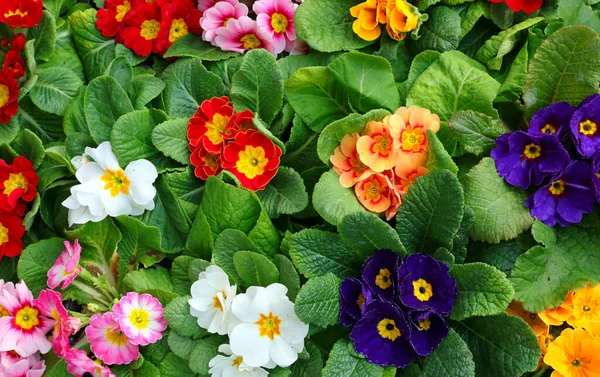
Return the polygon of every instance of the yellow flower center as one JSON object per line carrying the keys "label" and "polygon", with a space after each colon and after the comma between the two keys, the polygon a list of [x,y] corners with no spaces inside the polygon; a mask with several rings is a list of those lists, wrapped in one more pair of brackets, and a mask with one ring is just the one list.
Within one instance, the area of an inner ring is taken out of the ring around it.
{"label": "yellow flower center", "polygon": [[578,359],[574,359],[576,360],[573,360],[571,364],[572,364],[572,366],[576,368],[580,368],[581,367],[581,363]]}
{"label": "yellow flower center", "polygon": [[367,182],[364,187],[365,189],[365,193],[366,199],[372,201],[376,202],[380,200],[381,196],[381,193],[383,190],[381,186],[377,180],[372,180],[368,182]]}
{"label": "yellow flower center", "polygon": [[418,322],[418,330],[421,331],[426,331],[430,329],[431,325],[431,321],[428,316],[427,318],[424,319],[419,321]]}
{"label": "yellow flower center", "polygon": [[214,114],[212,121],[206,122],[207,131],[206,135],[213,144],[217,145],[223,143],[223,138],[222,134],[225,130],[230,118],[230,117],[216,113],[218,114]]}
{"label": "yellow flower center", "polygon": [[423,279],[419,279],[413,282],[413,293],[416,298],[420,301],[427,301],[433,296],[432,287],[428,282]]}
{"label": "yellow flower center", "polygon": [[150,320],[148,311],[142,309],[136,308],[137,309],[133,309],[129,315],[129,319],[133,326],[141,330],[147,328],[150,323]]}
{"label": "yellow flower center", "polygon": [[209,153],[204,157],[202,157],[202,159],[207,167],[214,171],[215,170],[218,168],[218,155],[214,155]]}
{"label": "yellow flower center", "polygon": [[397,338],[401,336],[401,332],[397,327],[394,320],[385,318],[378,323],[377,327],[379,334],[382,338],[391,340],[393,343]]}
{"label": "yellow flower center", "polygon": [[582,309],[585,313],[586,312],[590,311],[591,309],[589,306],[585,305],[582,307]]}
{"label": "yellow flower center", "polygon": [[590,120],[586,120],[586,121],[580,123],[579,132],[584,135],[589,136],[591,137],[595,135],[598,129],[598,124]]}
{"label": "yellow flower center", "polygon": [[10,195],[14,190],[19,189],[23,189],[26,193],[28,189],[28,183],[23,175],[20,173],[15,174],[11,173],[8,179],[4,183],[4,189],[3,193],[6,195]]}
{"label": "yellow flower center", "polygon": [[147,20],[142,23],[141,28],[140,35],[147,40],[152,40],[156,38],[160,30],[160,24],[158,21],[154,20]]}
{"label": "yellow flower center", "polygon": [[274,339],[274,336],[280,336],[280,327],[281,321],[278,316],[275,316],[270,312],[268,316],[260,314],[260,320],[254,323],[259,326],[259,333],[260,337],[267,336],[272,340]]}
{"label": "yellow flower center", "polygon": [[239,369],[239,367],[243,361],[243,358],[240,356],[237,357],[237,358],[233,360],[232,365],[233,366]]}
{"label": "yellow flower center", "polygon": [[541,132],[545,134],[555,134],[557,133],[557,129],[554,125],[550,124],[546,124],[545,126],[541,128]]}
{"label": "yellow flower center", "polygon": [[40,324],[38,317],[38,310],[34,309],[29,306],[25,306],[25,307],[21,309],[16,313],[15,320],[15,324],[25,330],[30,330],[36,326]]}
{"label": "yellow flower center", "polygon": [[410,125],[401,133],[402,150],[406,151],[419,152],[423,150],[423,147],[426,141],[425,139],[425,135],[422,128],[417,128],[413,129]]}
{"label": "yellow flower center", "polygon": [[358,298],[356,302],[360,310],[361,308],[361,311],[363,307],[365,302],[365,298],[364,294],[361,293]]}
{"label": "yellow flower center", "polygon": [[[223,305],[222,307],[221,301],[218,296],[219,295],[215,295],[214,297],[213,295],[213,307],[218,309],[219,311],[223,312],[224,310]],[[222,293],[224,298],[226,299],[226,293],[223,291],[220,292]]]}
{"label": "yellow flower center", "polygon": [[244,49],[255,49],[260,47],[261,46],[261,42],[260,41],[256,35],[252,33],[253,34],[247,34],[243,36],[240,40],[242,42]]}
{"label": "yellow flower center", "polygon": [[130,181],[121,168],[116,171],[109,169],[104,169],[107,173],[101,176],[101,180],[106,183],[103,190],[110,190],[110,196],[115,197],[122,193],[125,195],[129,195],[129,187],[131,183]]}
{"label": "yellow flower center", "polygon": [[9,100],[10,98],[10,94],[9,87],[5,85],[1,84],[0,85],[0,108],[4,106]]}
{"label": "yellow flower center", "polygon": [[553,182],[552,181],[551,187],[550,185],[549,191],[552,195],[557,196],[558,196],[564,193],[565,189],[564,181],[562,180],[557,180]]}
{"label": "yellow flower center", "polygon": [[111,331],[115,328],[108,328],[105,332],[105,337],[108,342],[112,345],[114,345],[118,347],[121,347],[129,343],[129,342],[126,336],[120,331]]}
{"label": "yellow flower center", "polygon": [[275,32],[278,33],[282,33],[286,31],[288,25],[288,21],[285,15],[278,13],[274,13],[271,18],[271,25]]}
{"label": "yellow flower center", "polygon": [[118,22],[122,22],[126,14],[131,10],[131,6],[130,2],[126,0],[127,1],[124,1],[122,5],[118,5],[116,9],[117,10],[117,14],[115,16],[116,21]]}
{"label": "yellow flower center", "polygon": [[28,15],[28,11],[23,11],[20,9],[15,10],[14,12],[10,10],[6,13],[4,15],[5,18],[11,17],[17,15],[21,17],[25,17]]}
{"label": "yellow flower center", "polygon": [[534,143],[531,143],[526,145],[523,151],[523,154],[526,158],[531,160],[539,158],[541,154],[541,146],[538,145]]}
{"label": "yellow flower center", "polygon": [[184,20],[184,19],[179,18],[181,19],[176,19],[172,22],[169,34],[169,41],[172,43],[179,39],[187,34],[188,34],[188,27]]}
{"label": "yellow flower center", "polygon": [[4,227],[0,222],[0,246],[4,245],[3,244],[8,242],[9,240],[8,232],[9,232],[8,228]]}
{"label": "yellow flower center", "polygon": [[[10,314],[7,309],[3,308],[5,307],[0,306],[0,317],[9,316]],[[1,242],[0,244],[1,246]]]}
{"label": "yellow flower center", "polygon": [[252,179],[257,176],[264,174],[264,169],[268,162],[268,160],[265,156],[265,150],[261,147],[246,146],[244,151],[239,152],[238,159],[236,166],[237,170],[244,174],[248,179]]}
{"label": "yellow flower center", "polygon": [[379,274],[375,277],[375,282],[378,287],[382,289],[386,289],[390,287],[392,284],[391,278],[390,280],[391,272],[387,269],[380,269]]}
{"label": "yellow flower center", "polygon": [[388,137],[381,135],[374,137],[375,142],[371,148],[373,153],[379,153],[379,154],[387,156],[391,151],[391,141]]}

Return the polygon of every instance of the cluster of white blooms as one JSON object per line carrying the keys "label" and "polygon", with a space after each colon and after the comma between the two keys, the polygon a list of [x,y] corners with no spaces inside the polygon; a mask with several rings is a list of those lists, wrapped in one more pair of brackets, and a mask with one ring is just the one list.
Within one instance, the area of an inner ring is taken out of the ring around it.
{"label": "cluster of white blooms", "polygon": [[199,326],[206,329],[211,333],[228,334],[230,343],[221,346],[218,351],[225,354],[214,357],[209,364],[211,377],[267,377],[269,372],[263,368],[286,367],[294,363],[304,348],[304,339],[308,333],[308,325],[300,321],[294,310],[294,305],[287,296],[287,287],[277,283],[264,287],[251,286],[247,289],[246,293],[237,295],[235,285],[230,285],[228,275],[219,266],[210,266],[199,274],[199,279],[191,286],[190,312],[197,320]]}

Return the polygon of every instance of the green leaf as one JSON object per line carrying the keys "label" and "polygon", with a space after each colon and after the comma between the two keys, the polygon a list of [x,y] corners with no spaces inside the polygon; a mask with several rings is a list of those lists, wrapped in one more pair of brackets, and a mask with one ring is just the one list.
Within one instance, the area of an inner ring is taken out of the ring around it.
{"label": "green leaf", "polygon": [[34,46],[36,59],[43,60],[49,60],[54,55],[57,35],[56,34],[56,23],[55,18],[49,11],[43,11],[43,15],[37,26],[35,26],[28,30],[28,34],[27,35],[28,39],[35,39]]}
{"label": "green leaf", "polygon": [[208,260],[210,260],[214,249],[214,245],[212,233],[206,217],[203,212],[202,207],[199,208],[185,246],[185,253],[190,255]]}
{"label": "green leaf", "polygon": [[357,275],[363,262],[372,253],[364,253],[356,250],[350,245],[346,244],[339,234],[313,229],[306,229],[292,235],[289,239],[289,253],[292,260],[298,271],[308,278],[312,278],[325,275],[330,272],[340,278],[344,278]]}
{"label": "green leaf", "polygon": [[600,240],[599,223],[588,216],[581,224],[572,225],[566,228],[560,228],[552,229],[536,221],[533,231],[534,237],[546,247],[536,246],[517,258],[511,277],[511,281],[515,289],[517,300],[522,302],[525,309],[537,312],[560,305],[565,299],[568,292],[584,287],[590,282],[594,285],[600,281],[600,262],[595,251]]}
{"label": "green leaf", "polygon": [[136,267],[138,263],[142,263],[145,267],[149,267],[159,262],[164,255],[162,251],[160,230],[156,227],[148,226],[137,219],[126,215],[122,215],[115,218],[117,225],[123,234],[123,238],[119,243],[117,251],[120,257],[119,262],[119,276],[121,280],[127,272]]}
{"label": "green leaf", "polygon": [[332,273],[310,279],[307,282],[300,290],[296,299],[295,306],[295,311],[301,321],[305,323],[325,327],[337,324],[339,320],[340,302],[340,288],[341,280]]}
{"label": "green leaf", "polygon": [[554,33],[545,40],[537,50],[531,61],[523,89],[523,97],[528,118],[540,109],[553,103],[565,101],[575,106],[591,94],[597,93],[600,80],[600,38],[596,32],[584,26],[567,26]]}
{"label": "green leaf", "polygon": [[76,4],[76,0],[46,0],[44,3],[44,7],[56,18],[57,18],[71,7]]}
{"label": "green leaf", "polygon": [[476,377],[518,377],[526,372],[536,370],[541,353],[537,338],[529,326],[520,318],[503,313],[494,316],[480,317],[475,317],[459,322],[453,322],[453,328],[467,344],[473,355],[476,367],[475,372]]}
{"label": "green leaf", "polygon": [[465,259],[467,255],[467,248],[470,242],[468,235],[468,232],[472,226],[475,220],[475,215],[473,210],[469,207],[464,207],[464,214],[458,231],[455,236],[452,249],[450,251],[453,256],[454,256],[456,263],[464,263]]}
{"label": "green leaf", "polygon": [[141,159],[147,159],[154,165],[159,172],[179,166],[176,162],[165,156],[157,150],[152,142],[152,134],[155,127],[169,119],[163,111],[155,109],[145,109],[136,111],[123,115],[117,120],[112,129],[110,138],[113,151],[117,157],[121,166],[125,166],[134,161]]}
{"label": "green leaf", "polygon": [[4,143],[9,143],[14,140],[14,139],[20,131],[20,127],[17,121],[17,117],[13,117],[8,124],[4,124],[0,129],[0,140]]}
{"label": "green leaf", "polygon": [[290,55],[278,59],[277,62],[281,68],[284,80],[288,80],[294,73],[302,68],[309,67],[320,67],[327,66],[339,53],[323,53],[316,51],[312,51],[308,54],[304,55]]}
{"label": "green leaf", "polygon": [[176,161],[183,164],[189,164],[190,158],[190,152],[188,148],[187,130],[188,118],[178,118],[176,119],[168,120],[156,126],[152,131],[152,142],[156,148],[166,156],[171,158]]}
{"label": "green leaf", "polygon": [[338,231],[344,241],[355,249],[368,255],[380,249],[390,249],[402,256],[406,255],[406,251],[396,231],[389,225],[374,214],[362,212],[357,212],[346,215],[338,225]]}
{"label": "green leaf", "polygon": [[168,336],[168,343],[171,350],[175,355],[185,360],[189,360],[192,351],[196,344],[195,340],[189,337],[181,335],[175,331],[171,331]]}
{"label": "green leaf", "polygon": [[517,244],[517,240],[512,240],[495,244],[490,244],[472,241],[469,245],[469,252],[467,256],[467,262],[482,262],[494,266],[506,275],[510,277],[513,268],[517,259],[524,251]]}
{"label": "green leaf", "polygon": [[525,206],[526,195],[525,191],[507,184],[497,173],[494,161],[490,158],[483,158],[479,164],[472,168],[462,181],[465,194],[465,204],[473,209],[475,213],[475,222],[469,233],[470,237],[475,240],[496,243],[514,238],[529,228],[533,222],[529,211]]}
{"label": "green leaf", "polygon": [[331,224],[338,225],[346,215],[356,212],[366,212],[365,207],[361,204],[356,196],[353,188],[345,188],[339,182],[339,176],[332,169],[323,174],[318,182],[315,186],[313,194],[313,205],[315,209],[321,217]]}
{"label": "green leaf", "polygon": [[[136,361],[128,365],[117,365],[111,366],[111,371],[118,377],[161,377],[159,369],[152,363],[141,358]],[[139,365],[140,361],[143,364]],[[60,377],[67,377],[66,375]],[[134,364],[136,367],[134,368]]]}
{"label": "green leaf", "polygon": [[19,103],[19,111],[16,117],[18,124],[25,128],[30,130],[38,136],[42,141],[46,143],[54,141],[64,140],[65,137],[63,131],[61,118],[55,115],[47,113],[41,110],[34,105],[29,97],[24,97]]}
{"label": "green leaf", "polygon": [[317,153],[317,146],[319,134],[313,131],[302,121],[298,115],[294,115],[293,124],[289,140],[285,143],[286,152],[281,158],[281,164],[292,168],[301,173],[307,170],[317,167],[324,167]]}
{"label": "green leaf", "polygon": [[448,122],[449,127],[458,138],[458,142],[466,152],[478,155],[486,154],[494,147],[496,138],[503,134],[507,131],[500,121],[481,113],[467,110],[465,111],[458,111]]}
{"label": "green leaf", "polygon": [[426,71],[428,67],[434,63],[441,55],[440,52],[429,50],[419,53],[412,61],[407,79],[403,82],[397,84],[400,95],[401,103],[405,103],[408,93],[414,84],[414,83],[421,74]]}
{"label": "green leaf", "polygon": [[322,354],[318,347],[309,342],[305,343],[305,348],[308,352],[310,356],[308,360],[299,358],[294,364],[290,367],[292,372],[292,377],[321,377],[323,366]]}
{"label": "green leaf", "polygon": [[584,25],[590,27],[598,33],[600,33],[600,20],[597,13],[590,5],[595,3],[594,1],[574,0],[560,0],[558,3],[557,15],[563,20],[563,25]]}
{"label": "green leaf", "polygon": [[90,133],[94,140],[99,144],[110,139],[112,129],[117,120],[122,116],[133,111],[133,107],[127,95],[115,79],[109,76],[102,76],[95,79],[90,82],[86,91],[84,99],[85,116],[90,129]]}
{"label": "green leaf", "polygon": [[243,62],[239,70],[233,75],[230,91],[231,101],[237,112],[244,110],[249,109],[267,124],[271,124],[277,114],[280,110],[283,104],[283,80],[281,71],[273,55],[264,49],[257,49],[247,52]]}
{"label": "green leaf", "polygon": [[413,42],[419,51],[432,50],[443,52],[452,50],[457,48],[461,38],[462,32],[460,15],[451,8],[444,6],[433,7],[428,13],[429,18],[422,26],[420,30],[422,34],[419,39]]}
{"label": "green leaf", "polygon": [[165,110],[169,116],[174,117],[191,118],[202,102],[213,97],[219,97],[225,94],[225,88],[220,78],[216,75],[206,70],[199,58],[186,58],[178,61],[170,65],[163,73],[162,78],[166,85],[163,95]]}
{"label": "green leaf", "polygon": [[116,79],[119,84],[123,87],[132,80],[133,76],[133,70],[131,64],[125,57],[121,56],[116,58],[110,63],[105,72],[105,75],[110,76]]}
{"label": "green leaf", "polygon": [[201,337],[205,332],[205,330],[200,328],[197,323],[195,317],[191,316],[188,301],[192,296],[182,296],[180,297],[176,297],[167,304],[164,310],[164,316],[170,328],[174,331],[193,337]]}
{"label": "green leaf", "polygon": [[275,265],[279,271],[279,283],[285,285],[288,289],[287,296],[291,299],[289,300],[295,301],[297,295],[300,289],[300,279],[298,273],[295,268],[291,261],[283,255],[279,254],[274,256],[272,261]]}
{"label": "green leaf", "polygon": [[442,121],[449,121],[455,113],[461,110],[473,110],[495,118],[499,117],[497,111],[493,108],[492,103],[500,86],[500,84],[485,72],[485,68],[481,65],[460,52],[456,51],[451,51],[443,54],[434,62],[417,78],[408,94],[407,105],[414,105],[424,107],[439,115]]}
{"label": "green leaf", "polygon": [[245,286],[261,286],[265,287],[271,284],[279,281],[279,273],[276,266],[267,258],[260,254],[248,251],[238,251],[233,256],[233,262],[236,269]]}
{"label": "green leaf", "polygon": [[463,216],[463,191],[456,177],[450,172],[442,170],[431,172],[418,178],[404,197],[396,217],[397,221],[396,229],[404,246],[409,254],[420,252],[432,252],[440,246],[450,250],[452,246],[454,237],[458,230]]}
{"label": "green leaf", "polygon": [[65,68],[49,68],[39,72],[37,81],[31,90],[30,95],[32,102],[42,110],[57,115],[63,115],[66,108],[73,99],[82,83],[75,73]]}
{"label": "green leaf", "polygon": [[395,85],[394,78],[391,65],[386,59],[372,55],[355,52],[351,52],[342,55],[334,60],[329,66],[329,69],[346,90],[348,93],[351,104],[358,112],[365,113],[371,110],[383,108],[394,112],[399,107],[400,101],[398,91]]}
{"label": "green leaf", "polygon": [[55,238],[50,238],[30,245],[24,249],[19,259],[17,269],[19,278],[25,281],[28,287],[33,293],[36,298],[40,291],[47,288],[47,273],[56,261],[58,257],[65,249],[63,243],[65,239]]}
{"label": "green leaf", "polygon": [[19,262],[19,258],[13,257],[3,257],[3,259],[0,259],[0,275],[6,282],[10,281],[14,282],[18,282],[17,269],[17,263]]}
{"label": "green leaf", "polygon": [[224,51],[219,48],[214,46],[210,43],[203,40],[196,35],[189,33],[175,41],[163,56],[164,58],[181,57],[190,57],[199,58],[205,61],[213,61],[224,60],[232,57],[239,56],[238,52]]}
{"label": "green leaf", "polygon": [[167,305],[172,299],[179,296],[173,292],[173,287],[170,275],[168,270],[162,267],[158,267],[153,269],[142,269],[137,271],[133,271],[126,275],[123,280],[123,286],[125,291],[128,292],[134,291],[140,293],[149,293],[158,299],[163,305]]}
{"label": "green leaf", "polygon": [[418,365],[419,376],[424,377],[437,377],[441,376],[448,377],[474,377],[476,365],[473,360],[473,355],[463,340],[454,330],[450,329],[448,336],[428,357],[420,359],[420,364],[413,363],[412,365]]}
{"label": "green leaf", "polygon": [[453,267],[450,274],[456,279],[458,290],[458,295],[454,303],[454,308],[450,316],[451,319],[459,321],[469,317],[494,315],[504,312],[510,303],[514,295],[514,291],[506,275],[494,267],[483,263],[472,263],[463,265],[458,264]]}
{"label": "green leaf", "polygon": [[193,168],[190,167],[184,171],[162,174],[165,181],[171,189],[172,193],[177,197],[182,208],[190,219],[194,219],[202,198],[204,190],[204,181],[201,180],[194,175]]}
{"label": "green leaf", "polygon": [[218,347],[222,344],[227,344],[227,340],[225,337],[217,335],[212,335],[212,336],[199,340],[191,353],[190,357],[189,366],[191,370],[202,375],[209,375],[209,361],[218,354]]}
{"label": "green leaf", "polygon": [[350,344],[348,340],[344,339],[340,339],[335,343],[323,370],[323,377],[383,377],[383,367],[369,363],[366,359],[353,356],[349,351]]}
{"label": "green leaf", "polygon": [[295,21],[297,36],[299,40],[306,41],[310,47],[318,51],[325,52],[329,52],[354,49],[360,49],[374,42],[368,41],[363,40],[354,33],[352,29],[352,23],[356,20],[351,15],[349,9],[361,2],[358,0],[330,0],[326,1],[316,0],[306,0],[298,10],[295,16]]}
{"label": "green leaf", "polygon": [[233,257],[237,251],[250,251],[259,253],[260,251],[254,243],[248,236],[239,230],[235,229],[226,229],[216,238],[213,256],[214,263],[223,269],[227,274],[231,280],[239,284],[243,282],[235,266]]}
{"label": "green leaf", "polygon": [[21,133],[12,143],[11,145],[18,154],[25,157],[31,161],[33,165],[34,169],[37,169],[41,164],[45,156],[45,152],[43,144],[41,140],[34,133],[27,129],[24,129]]}
{"label": "green leaf", "polygon": [[160,79],[148,74],[136,75],[131,81],[126,83],[123,87],[131,101],[135,110],[142,110],[147,104],[161,94],[165,87],[165,83]]}
{"label": "green leaf", "polygon": [[427,167],[430,171],[443,170],[448,170],[454,174],[458,174],[458,168],[445,148],[436,135],[431,129],[426,131],[427,136],[427,140],[429,148],[429,154],[427,163]]}
{"label": "green leaf", "polygon": [[257,192],[257,195],[271,218],[275,218],[282,214],[292,214],[300,212],[308,206],[308,195],[302,179],[298,173],[291,168],[280,166],[276,176],[269,183],[264,190]]}
{"label": "green leaf", "polygon": [[66,108],[63,117],[63,127],[66,135],[70,135],[74,133],[80,133],[89,134],[89,129],[85,115],[85,103],[84,103],[87,86],[81,86],[78,90],[74,98]]}
{"label": "green leaf", "polygon": [[196,375],[189,369],[186,360],[182,359],[174,354],[169,352],[161,363],[159,367],[160,375],[162,377],[192,377]]}
{"label": "green leaf", "polygon": [[298,70],[285,82],[285,93],[288,100],[296,112],[300,117],[310,128],[316,132],[321,132],[327,125],[352,113],[348,103],[348,97],[341,83],[336,80],[331,70],[326,67],[306,67]]}
{"label": "green leaf", "polygon": [[192,283],[199,279],[199,274],[204,271],[205,271],[207,267],[211,264],[210,262],[202,259],[195,259],[189,264],[188,271],[188,275],[189,279]]}
{"label": "green leaf", "polygon": [[[193,282],[189,275],[189,268],[191,263],[196,259],[190,256],[180,256],[175,258],[172,264],[171,269],[171,277],[173,284],[173,291],[181,296],[187,295],[190,293],[190,289]],[[198,277],[194,277],[194,281]],[[177,356],[184,357],[179,355]]]}

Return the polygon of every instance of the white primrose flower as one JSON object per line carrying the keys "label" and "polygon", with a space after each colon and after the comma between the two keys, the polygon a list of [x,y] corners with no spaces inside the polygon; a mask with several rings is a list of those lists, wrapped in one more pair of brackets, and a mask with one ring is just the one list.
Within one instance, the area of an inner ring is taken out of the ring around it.
{"label": "white primrose flower", "polygon": [[246,364],[241,356],[233,354],[229,345],[225,344],[219,346],[218,351],[228,356],[218,355],[210,360],[209,364],[211,377],[267,377],[269,373],[265,370],[261,368],[250,367]]}
{"label": "white primrose flower", "polygon": [[264,366],[270,368],[276,365],[286,367],[294,363],[304,348],[304,338],[308,335],[309,326],[299,320],[294,311],[294,305],[287,296],[287,288],[281,284],[275,283],[265,287],[251,287],[243,294],[237,295],[232,304],[233,314],[242,322],[230,332],[230,343],[233,354],[242,356],[245,363],[253,367],[260,367]]}
{"label": "white primrose flower", "polygon": [[[142,159],[131,162],[124,171],[120,167],[109,142],[104,142],[96,148],[86,148],[84,156],[80,159],[76,159],[74,165],[77,169],[76,176],[80,184],[74,186],[70,189],[71,195],[61,204],[69,209],[68,220],[70,226],[74,224],[83,224],[89,221],[96,222],[103,220],[107,216],[115,217],[121,215],[139,216],[146,210],[154,210],[154,198],[157,190],[152,186],[158,175],[156,168],[150,161]],[[88,161],[87,156],[92,158],[94,162]]]}
{"label": "white primrose flower", "polygon": [[233,301],[236,296],[236,285],[230,285],[228,276],[219,266],[211,265],[204,271],[199,274],[199,280],[193,283],[191,289],[192,299],[188,300],[190,307],[190,314],[197,318],[198,325],[211,333],[217,333],[221,335],[227,334],[229,330],[239,323],[231,313],[231,306]]}

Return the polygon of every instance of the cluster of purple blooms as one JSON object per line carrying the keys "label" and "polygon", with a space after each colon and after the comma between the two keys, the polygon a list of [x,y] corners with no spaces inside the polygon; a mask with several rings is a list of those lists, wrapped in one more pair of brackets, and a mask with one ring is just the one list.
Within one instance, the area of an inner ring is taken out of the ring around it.
{"label": "cluster of purple blooms", "polygon": [[348,278],[341,283],[340,312],[340,323],[347,327],[353,326],[350,336],[357,351],[365,356],[367,360],[373,364],[403,368],[409,365],[414,358],[427,356],[433,352],[448,335],[448,328],[444,319],[452,311],[458,291],[455,279],[450,276],[448,266],[430,256],[415,254],[406,257],[401,263],[397,254],[389,249],[380,249],[363,264],[360,278]]}
{"label": "cluster of purple blooms", "polygon": [[532,190],[533,194],[526,200],[526,206],[531,210],[531,214],[548,226],[560,225],[564,227],[581,221],[584,214],[593,212],[595,200],[600,202],[600,95],[595,94],[583,101],[578,109],[565,102],[553,104],[539,111],[533,116],[527,133],[520,131],[504,134],[496,140],[497,147],[492,150],[491,155],[495,162],[498,172],[509,184]]}

